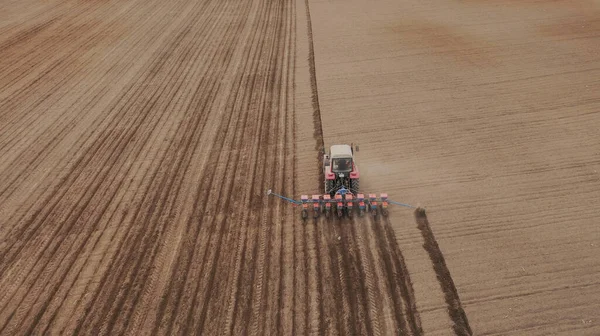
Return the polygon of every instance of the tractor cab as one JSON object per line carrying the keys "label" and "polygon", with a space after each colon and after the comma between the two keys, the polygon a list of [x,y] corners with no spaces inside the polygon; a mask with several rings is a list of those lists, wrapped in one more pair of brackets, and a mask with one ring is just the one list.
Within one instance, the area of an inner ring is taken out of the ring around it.
{"label": "tractor cab", "polygon": [[352,147],[348,145],[334,145],[330,147],[331,169],[333,173],[350,173],[353,169],[353,164],[352,160],[353,158],[353,154]]}

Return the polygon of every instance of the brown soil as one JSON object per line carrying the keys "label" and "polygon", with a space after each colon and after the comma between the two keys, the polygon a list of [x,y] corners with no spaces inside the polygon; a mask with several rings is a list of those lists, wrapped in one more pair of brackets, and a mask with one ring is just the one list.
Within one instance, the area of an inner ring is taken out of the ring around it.
{"label": "brown soil", "polygon": [[[0,154],[0,214],[0,334],[46,333],[117,334],[298,334],[312,332],[347,335],[421,334],[421,328],[410,277],[388,222],[365,220],[302,223],[293,208],[264,194],[268,188],[293,196],[307,186],[320,190],[318,158],[323,142],[307,3],[256,1],[246,2],[200,1],[130,1],[90,2],[57,1],[38,4],[31,2],[3,4],[0,46]],[[305,127],[300,121],[306,113],[312,125]],[[305,133],[309,133],[310,147],[303,148]],[[300,163],[311,166],[306,176]]]}
{"label": "brown soil", "polygon": [[410,274],[423,329],[426,334],[460,334],[465,320],[475,335],[600,335],[600,305],[592,294],[600,291],[598,253],[599,241],[597,201],[600,197],[600,136],[600,95],[598,77],[600,66],[600,4],[596,1],[514,1],[510,0],[430,1],[316,1],[311,2],[317,78],[325,145],[354,142],[360,145],[361,188],[387,192],[393,200],[427,207],[428,225],[419,219],[417,228],[410,212],[397,207],[389,217]]}
{"label": "brown soil", "polygon": [[[579,19],[597,29],[596,3],[481,1],[434,3],[292,1],[140,0],[115,1],[29,0],[0,4],[0,334],[175,334],[286,335],[309,334],[364,335],[477,334],[598,333],[600,306],[591,298],[598,290],[594,199],[598,199],[598,97],[596,79],[598,35],[578,26]],[[295,208],[265,194],[267,188],[289,196],[318,193],[322,187],[320,151],[335,142],[360,142],[361,187],[369,191],[388,192],[394,200],[426,204],[428,214],[395,208],[389,218],[320,219],[303,222]],[[496,14],[487,19],[479,14],[484,9]],[[522,21],[533,14],[538,20]]]}

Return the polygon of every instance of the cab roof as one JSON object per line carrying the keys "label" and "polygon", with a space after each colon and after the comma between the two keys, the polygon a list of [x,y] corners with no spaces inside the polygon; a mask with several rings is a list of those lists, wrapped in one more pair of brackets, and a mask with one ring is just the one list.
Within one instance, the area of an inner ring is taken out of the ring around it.
{"label": "cab roof", "polygon": [[330,148],[330,152],[331,158],[352,158],[352,150],[350,146],[348,145],[332,145]]}

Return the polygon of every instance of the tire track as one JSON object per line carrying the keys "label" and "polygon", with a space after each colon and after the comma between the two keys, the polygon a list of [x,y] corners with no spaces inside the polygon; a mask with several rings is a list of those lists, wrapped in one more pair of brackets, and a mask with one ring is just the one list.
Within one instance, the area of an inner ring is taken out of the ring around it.
{"label": "tire track", "polygon": [[[162,318],[156,321],[162,320],[162,323],[155,325],[155,330],[163,328],[166,322],[168,324],[166,333],[172,334],[171,328],[176,319],[168,317],[177,313],[167,311],[167,306],[180,307],[180,302],[183,289],[188,287],[182,284],[177,286],[172,279],[166,292],[177,291],[175,303],[171,304],[166,300],[161,303],[159,314]],[[201,230],[195,230],[193,223],[200,220],[204,214],[208,214],[209,209],[208,205],[203,198],[196,198],[196,205],[194,206],[196,214],[191,217],[187,222],[188,231],[192,230],[192,237],[199,237]],[[210,182],[215,180],[215,176],[217,172],[216,164],[213,160],[204,170],[206,172],[202,177],[202,181],[199,185],[199,188],[204,185],[218,184],[220,182]],[[192,258],[186,259],[187,254],[182,251],[188,250],[193,251],[193,247],[186,247],[188,241],[184,241],[178,254],[178,259],[185,264],[184,271],[189,272],[192,268]],[[211,148],[209,155],[211,157],[218,156],[223,147],[224,136],[222,132],[217,132],[218,137],[215,140],[218,149]],[[181,278],[178,274],[181,263],[177,263],[173,269],[173,274],[171,278],[180,282]],[[207,193],[208,191],[203,191],[199,189],[195,192],[199,195],[206,196],[202,193]],[[223,130],[223,119],[217,129]],[[185,278],[190,278],[190,274],[186,274]],[[205,204],[199,211],[200,204]],[[213,188],[208,188],[209,192]]]}
{"label": "tire track", "polygon": [[[296,144],[296,124],[295,95],[296,45],[296,19],[295,4],[289,0],[288,4],[289,12],[289,26],[287,52],[288,52],[285,92],[285,120],[286,130],[284,144],[285,172],[282,183],[282,191],[287,194],[296,195],[296,186],[297,170],[295,164],[295,159],[297,151]],[[296,246],[295,228],[298,224],[297,218],[290,207],[284,207],[283,218],[293,218],[290,230],[288,222],[282,220],[281,241],[282,239],[280,266],[281,273],[280,278],[281,283],[279,296],[278,323],[279,327],[276,334],[290,334],[296,332],[294,311],[296,300],[296,278],[295,274],[296,266]],[[292,265],[291,269],[283,265]]]}
{"label": "tire track", "polygon": [[386,280],[393,304],[393,313],[396,325],[396,332],[405,335],[414,334],[410,328],[403,307],[402,294],[400,288],[402,287],[396,282],[400,275],[395,268],[395,264],[390,253],[391,249],[379,222],[375,221],[370,223],[375,235],[376,240],[377,250],[379,257],[383,262],[383,266],[385,270],[385,274]]}
{"label": "tire track", "polygon": [[[289,6],[289,1],[280,1],[275,9],[275,30],[276,36],[272,39],[273,43],[271,57],[272,61],[269,67],[270,78],[268,82],[267,92],[272,93],[272,97],[265,102],[272,112],[271,123],[268,130],[277,136],[269,136],[266,148],[267,157],[272,157],[269,166],[270,172],[264,175],[268,178],[263,181],[262,190],[266,190],[275,186],[281,190],[280,180],[282,182],[285,170],[281,169],[285,162],[284,155],[286,135],[286,128],[285,121],[286,109],[285,92],[287,88],[283,85],[284,76],[287,72],[286,57],[287,41],[289,32],[287,26],[289,15],[287,10]],[[256,307],[265,312],[273,312],[278,311],[281,298],[277,295],[281,290],[281,269],[283,265],[272,260],[280,260],[281,256],[277,245],[282,244],[280,231],[282,225],[278,225],[281,203],[274,207],[272,200],[263,196],[263,207],[270,210],[267,218],[265,230],[263,230],[266,243],[264,262],[262,267],[265,271],[263,281],[266,285],[260,287],[262,291],[261,298]],[[276,319],[269,318],[268,313],[257,314],[253,327],[259,334],[275,334],[280,327]]]}
{"label": "tire track", "polygon": [[[231,135],[229,141],[225,140],[223,154],[228,157],[219,166],[224,167],[226,172],[233,172],[234,179],[225,177],[221,188],[219,205],[216,210],[217,216],[213,217],[211,226],[211,230],[214,235],[211,240],[216,245],[215,254],[205,253],[205,257],[202,263],[202,269],[208,269],[208,276],[204,286],[199,287],[194,296],[194,300],[192,307],[202,307],[199,312],[195,308],[188,316],[188,328],[184,329],[184,333],[189,333],[189,327],[191,324],[193,330],[205,330],[206,327],[210,334],[211,326],[205,326],[206,321],[212,322],[213,320],[207,317],[212,312],[215,301],[213,287],[220,274],[219,274],[222,269],[219,262],[223,256],[220,252],[221,246],[226,233],[227,223],[225,214],[232,212],[232,204],[238,203],[230,197],[235,186],[244,184],[245,177],[243,171],[240,167],[241,150],[228,151],[229,149],[238,148],[242,148],[246,134],[250,134],[243,132],[247,129],[253,129],[257,126],[248,123],[248,113],[243,113],[243,111],[239,111],[242,118],[238,117],[233,128],[230,124],[226,129]],[[199,314],[198,320],[193,319]]]}
{"label": "tire track", "polygon": [[445,259],[438,245],[425,213],[424,209],[418,209],[414,213],[418,228],[421,232],[424,241],[423,246],[429,255],[431,261],[439,283],[444,295],[447,306],[449,316],[453,323],[453,329],[456,335],[472,335],[472,331],[469,324],[466,314],[463,308],[456,288],[453,281],[449,270],[445,262]]}
{"label": "tire track", "polygon": [[[268,78],[263,78],[261,82],[257,101],[254,103],[260,111],[257,139],[261,140],[256,144],[259,150],[255,154],[263,164],[256,166],[262,168],[257,174],[263,178],[253,186],[254,194],[262,195],[249,205],[252,209],[263,209],[261,217],[257,210],[251,211],[251,223],[256,223],[252,233],[254,238],[249,240],[256,243],[250,245],[252,255],[249,266],[244,272],[243,277],[247,279],[242,286],[241,292],[245,294],[235,314],[236,318],[241,318],[241,322],[234,330],[234,334],[238,334],[242,328],[246,331],[257,333],[261,323],[253,313],[258,309],[255,305],[262,307],[263,296],[261,290],[263,285],[265,260],[268,256],[268,243],[265,235],[268,229],[266,222],[271,215],[267,215],[268,208],[264,205],[270,200],[264,198],[263,190],[267,188],[265,177],[271,175],[265,172],[274,165],[268,161],[270,143],[269,124],[264,125],[267,120],[273,122],[271,117],[273,110],[272,106],[266,106],[272,100],[268,95],[272,90],[273,83],[269,82]],[[261,36],[259,49],[256,50],[260,52],[256,57],[265,60],[265,70],[257,69],[258,73],[273,74],[272,58],[274,53],[275,41],[271,44],[265,42],[270,40],[265,31]],[[265,12],[265,18],[271,17],[270,13],[278,7],[269,2]],[[267,30],[271,24],[265,20],[263,29]],[[259,290],[255,291],[256,286]]]}
{"label": "tire track", "polygon": [[365,284],[365,279],[361,270],[365,269],[357,253],[357,245],[352,227],[354,224],[346,219],[340,227],[340,240],[348,243],[340,252],[343,256],[344,263],[344,267],[347,273],[347,277],[349,292],[354,294],[350,296],[351,307],[352,307],[354,327],[358,335],[369,334],[373,334],[370,317],[368,315],[368,299],[366,294],[367,290]]}
{"label": "tire track", "polygon": [[[231,334],[235,323],[235,308],[238,303],[238,289],[241,284],[241,271],[246,259],[244,250],[247,248],[247,225],[241,225],[241,229],[237,236],[235,234],[235,225],[230,225],[233,229],[228,230],[228,237],[225,244],[227,246],[236,246],[235,252],[227,262],[232,263],[236,266],[228,272],[226,282],[232,284],[228,291],[230,294],[226,300],[227,304],[220,311],[219,316],[227,315],[224,319],[222,318],[218,324],[224,324],[224,334]],[[249,204],[252,196],[255,192],[253,187],[256,175],[255,172],[256,162],[248,161],[243,165],[242,171],[253,171],[247,183],[243,183],[241,200],[234,200],[233,203],[239,205],[232,210],[234,215],[231,218],[241,218],[240,223],[247,223],[248,219],[249,213],[242,205]],[[243,97],[240,93],[244,78],[243,73],[248,63],[246,61],[244,67],[239,68],[243,58],[248,60],[250,56],[246,53],[251,49],[246,45],[240,48],[242,53],[236,57],[236,66],[243,71],[238,71],[236,81],[237,83],[233,94],[234,100],[233,106],[238,106],[243,103]],[[258,6],[258,2],[252,4],[248,21],[245,28],[246,32],[241,40],[246,42],[257,22],[256,15],[259,9],[253,7]],[[242,143],[253,143],[243,151],[254,153],[259,147],[257,141],[260,139],[256,138],[251,141],[242,141]],[[250,113],[245,113],[243,118],[247,119]],[[251,156],[256,158],[256,153]]]}
{"label": "tire track", "polygon": [[[341,293],[341,287],[339,283],[335,278],[340,276],[337,267],[336,259],[332,259],[329,244],[333,241],[327,238],[331,237],[323,230],[328,230],[322,225],[310,225],[314,228],[315,250],[316,255],[314,259],[317,265],[318,286],[320,286],[319,295],[322,299],[319,304],[319,329],[326,333],[340,334],[341,335],[345,334],[344,319],[344,298]],[[333,238],[337,240],[337,235]]]}
{"label": "tire track", "polygon": [[[309,45],[309,56],[308,60],[312,93],[312,104],[314,112],[313,114],[314,128],[315,131],[314,136],[317,143],[315,149],[317,151],[321,151],[324,146],[322,122],[318,94],[318,89],[316,75],[316,69],[313,38],[312,25],[310,10],[309,1],[305,0],[305,5],[307,21],[307,30]],[[321,170],[321,166],[322,158],[320,154],[317,160],[319,170]]]}
{"label": "tire track", "polygon": [[[294,115],[290,112],[293,108],[292,102],[290,98],[293,94],[293,58],[296,51],[292,49],[295,36],[293,23],[294,19],[293,5],[292,1],[286,1],[284,12],[286,30],[282,53],[282,60],[285,70],[281,71],[280,95],[282,99],[277,109],[283,112],[281,119],[283,132],[282,141],[278,145],[279,150],[277,167],[286,167],[275,182],[274,187],[285,193],[293,192],[293,184],[288,181],[293,181],[295,169],[293,148],[290,149],[290,144],[295,140],[291,131],[291,123],[294,123]],[[271,311],[277,311],[274,325],[269,332],[275,334],[291,333],[294,327],[289,325],[285,322],[292,322],[293,317],[287,316],[285,300],[286,296],[294,293],[288,293],[289,287],[288,268],[285,267],[289,241],[286,238],[286,222],[282,219],[293,215],[288,206],[282,209],[280,202],[276,211],[279,245],[278,273],[272,281],[278,281],[278,290],[273,300],[277,300],[277,307],[271,307]],[[267,206],[273,207],[275,202],[270,198]]]}
{"label": "tire track", "polygon": [[[340,306],[341,302],[330,296],[326,289],[331,286],[332,276],[328,273],[324,263],[324,249],[327,245],[323,238],[324,233],[314,224],[314,249],[316,253],[310,258],[316,262],[316,269],[314,281],[317,292],[316,296],[312,299],[307,285],[306,290],[307,313],[305,320],[305,328],[311,325],[310,320],[318,320],[318,325],[317,329],[319,333],[324,333],[331,328],[331,317],[327,316],[326,312],[333,311],[341,312]],[[307,30],[308,48],[308,61],[311,92],[311,102],[313,110],[313,122],[316,156],[316,167],[319,178],[318,186],[320,191],[324,177],[321,165],[324,145],[322,122],[319,102],[313,39],[309,0],[304,0]],[[335,322],[336,330],[342,333],[342,316],[338,315]],[[316,301],[318,306],[318,311],[309,305],[311,301]],[[309,274],[306,272],[306,284],[310,282]],[[311,318],[310,313],[319,314]],[[306,269],[309,269],[308,262],[306,259]],[[303,236],[312,236],[305,232]],[[305,245],[305,252],[309,246]],[[334,288],[336,288],[334,280]]]}
{"label": "tire track", "polygon": [[[271,163],[266,165],[262,176],[278,178],[277,173],[281,174],[281,170],[274,169],[282,166],[268,157],[273,157],[271,148],[277,147],[277,141],[280,137],[280,119],[281,111],[279,107],[281,88],[281,75],[283,71],[280,68],[283,62],[285,47],[284,25],[285,1],[278,1],[273,8],[273,14],[268,16],[275,22],[272,23],[274,36],[265,35],[265,39],[271,42],[267,49],[268,53],[267,72],[270,76],[266,79],[265,93],[266,93],[262,108],[267,110],[266,120],[270,122],[265,129],[264,138],[261,142],[265,148],[264,157]],[[251,320],[252,322],[250,332],[254,334],[265,334],[266,315],[261,312],[269,311],[268,295],[270,290],[270,262],[272,243],[275,209],[274,207],[269,207],[269,200],[265,198],[263,193],[263,200],[262,204],[263,212],[262,227],[259,235],[261,243],[259,251],[259,257],[254,271],[259,274],[254,277],[259,281],[253,289],[257,289],[253,300]],[[263,179],[261,189],[266,190],[272,186],[271,180]],[[269,93],[278,95],[268,96]],[[270,136],[272,134],[277,136]]]}
{"label": "tire track", "polygon": [[411,330],[414,334],[418,335],[423,333],[421,322],[420,315],[417,309],[415,296],[410,275],[400,248],[398,244],[390,222],[388,217],[384,217],[384,231],[390,247],[390,252],[395,265],[396,271],[400,274],[399,281],[399,285],[401,289],[401,294],[403,299],[408,322]]}
{"label": "tire track", "polygon": [[[367,311],[369,312],[370,321],[372,330],[369,334],[378,335],[387,334],[391,332],[379,324],[385,315],[381,306],[385,304],[382,295],[382,290],[385,290],[385,284],[380,284],[375,259],[372,254],[373,247],[369,246],[367,234],[365,233],[366,224],[355,217],[352,222],[352,233],[355,238],[355,243],[363,266],[362,270],[365,281],[366,300],[365,305],[368,301]],[[359,231],[355,226],[361,226],[362,230]]]}
{"label": "tire track", "polygon": [[[341,319],[339,322],[341,329],[337,329],[344,335],[357,335],[358,331],[356,325],[358,321],[351,282],[350,273],[348,266],[348,254],[345,249],[349,246],[347,238],[342,231],[341,227],[343,219],[341,220],[335,218],[331,225],[325,224],[325,236],[329,242],[327,250],[331,264],[330,265],[336,275],[334,282],[334,287],[339,295],[337,299],[341,301],[341,305],[337,306],[340,310],[338,313]],[[345,248],[341,248],[342,238],[346,244]]]}
{"label": "tire track", "polygon": [[307,23],[308,51],[308,59],[310,79],[310,84],[312,92],[313,122],[314,132],[313,136],[315,139],[315,151],[317,151],[316,161],[319,174],[319,181],[324,181],[325,177],[322,169],[322,165],[325,145],[324,142],[324,137],[322,125],[322,120],[319,101],[316,73],[316,69],[313,38],[312,23],[310,12],[309,0],[305,0],[305,4]]}
{"label": "tire track", "polygon": [[[256,168],[260,166],[265,166],[260,164],[260,162],[265,160],[260,158],[263,156],[257,152],[261,146],[258,143],[253,146],[255,146],[255,150],[254,154],[250,157],[249,167],[254,167],[254,171],[250,180],[249,184],[251,187],[250,194],[257,195],[255,184],[256,185],[258,180],[256,180],[257,176],[264,176],[264,174],[257,174]],[[261,113],[257,114],[257,115],[252,124],[247,124],[239,130],[242,132],[247,129],[260,132],[255,137],[256,142],[263,137],[260,134],[264,131],[261,123],[264,122],[261,112],[265,109],[260,109]],[[253,106],[257,106],[254,104],[261,104],[255,102],[255,98],[253,97],[251,91],[249,96],[248,94],[246,98],[246,108],[240,108],[240,113],[243,113],[244,118],[247,118],[249,114],[248,111],[254,110]],[[257,91],[254,89],[258,81],[263,80],[258,76],[250,76],[253,77],[252,91],[257,92],[257,94],[262,95],[261,90]],[[205,322],[205,315],[209,312],[209,308],[206,303],[203,309],[201,323],[201,327]],[[257,217],[252,218],[254,214],[250,214],[250,223],[257,223]],[[231,187],[236,184],[241,185],[244,181],[241,179],[236,179],[237,183],[232,184]],[[212,268],[216,273],[217,270],[217,261],[214,261]],[[250,207],[257,208],[257,204],[256,201],[251,201]],[[257,73],[263,73],[259,70],[252,70],[248,72],[248,74]],[[210,290],[214,283],[214,281],[210,281],[207,290]],[[232,323],[236,324],[235,323],[237,315],[234,314],[232,317]],[[261,59],[257,56],[253,56],[248,59],[256,60],[254,59]],[[260,52],[263,47],[257,47],[255,52]],[[255,39],[260,31],[257,30],[256,32]],[[252,161],[252,158],[257,159],[256,163]],[[246,64],[245,70],[247,66],[255,66],[250,64]],[[204,296],[208,295],[209,291],[206,291]],[[267,12],[262,12],[264,13],[260,15],[266,15]],[[218,240],[219,241],[223,240],[221,236]],[[226,209],[230,205],[226,204]],[[209,333],[212,328],[208,328]],[[209,300],[213,301],[212,296]],[[262,194],[259,190],[258,194]],[[258,21],[262,21],[260,18]],[[258,124],[260,126],[254,126]],[[247,141],[241,141],[245,143]],[[224,233],[220,232],[221,235]],[[252,45],[256,44],[254,42]],[[203,330],[202,328],[198,330]],[[242,111],[246,111],[245,113]]]}
{"label": "tire track", "polygon": [[360,278],[360,286],[355,290],[363,294],[360,299],[364,307],[362,320],[365,322],[366,328],[365,333],[371,335],[382,335],[379,321],[382,314],[378,306],[381,301],[381,295],[377,287],[376,272],[374,269],[374,262],[364,236],[357,230],[356,226],[360,225],[364,226],[365,224],[360,222],[354,217],[349,225],[351,230],[352,246],[357,248],[354,252],[354,257],[359,260],[359,265],[353,270]]}

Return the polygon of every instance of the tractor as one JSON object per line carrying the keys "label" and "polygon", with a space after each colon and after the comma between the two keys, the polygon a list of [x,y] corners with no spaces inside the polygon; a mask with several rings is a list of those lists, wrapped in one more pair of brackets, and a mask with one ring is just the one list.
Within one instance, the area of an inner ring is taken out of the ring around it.
{"label": "tractor", "polygon": [[350,190],[353,194],[357,194],[359,191],[359,171],[354,159],[354,151],[352,145],[331,145],[329,153],[324,153],[323,162],[323,168],[325,180],[324,185],[325,194],[329,194],[332,198],[340,189],[344,188]]}
{"label": "tractor", "polygon": [[301,195],[299,201],[276,193],[269,189],[266,194],[277,197],[302,208],[301,215],[303,220],[308,219],[311,207],[314,219],[324,213],[328,219],[334,213],[339,218],[346,216],[352,218],[355,211],[361,216],[367,212],[376,217],[379,211],[383,216],[388,216],[388,205],[393,204],[411,208],[415,208],[414,206],[389,200],[387,193],[371,193],[365,194],[359,192],[359,172],[354,159],[353,145],[331,145],[329,153],[323,154],[324,188],[325,194]]}

